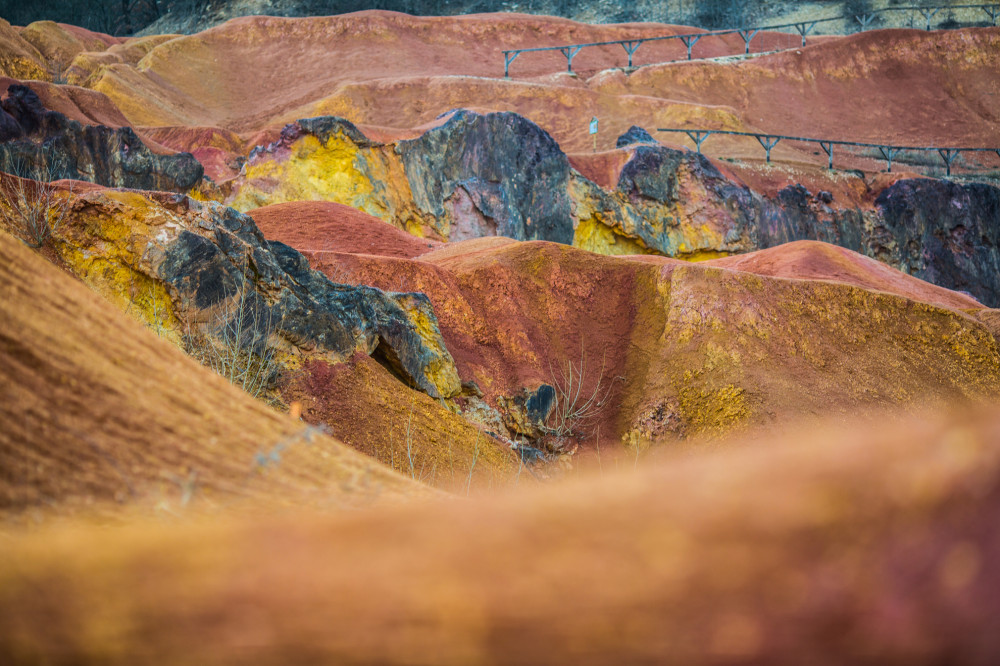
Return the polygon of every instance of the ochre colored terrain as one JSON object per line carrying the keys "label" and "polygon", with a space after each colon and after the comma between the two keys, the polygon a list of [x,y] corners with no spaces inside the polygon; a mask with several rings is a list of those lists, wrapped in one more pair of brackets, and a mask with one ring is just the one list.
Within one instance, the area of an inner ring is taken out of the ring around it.
{"label": "ochre colored terrain", "polygon": [[[736,62],[706,60],[644,66],[625,72],[625,52],[617,45],[584,49],[574,59],[575,76],[565,73],[565,58],[558,52],[524,53],[511,63],[512,80],[504,80],[500,49],[527,48],[691,32],[691,28],[651,24],[587,25],[561,19],[513,14],[420,18],[376,10],[325,18],[244,17],[195,35],[147,37],[123,41],[44,22],[20,30],[10,28],[2,41],[7,76],[50,79],[43,71],[67,53],[77,56],[68,71],[71,82],[106,94],[135,126],[212,126],[234,131],[250,141],[297,118],[325,114],[340,115],[359,125],[405,130],[431,122],[440,114],[457,107],[517,111],[550,132],[567,152],[591,151],[591,138],[585,130],[591,115],[601,119],[598,147],[606,150],[628,126],[742,129],[825,138],[916,145],[982,145],[995,135],[998,119],[993,101],[1000,33],[996,28],[927,32],[914,30],[872,31],[850,36],[812,38],[806,47],[798,47],[798,35],[767,33],[755,36],[754,51],[785,50]],[[684,59],[683,45],[677,40],[645,43],[637,53],[636,66]],[[714,137],[706,148],[711,154],[760,159],[761,151],[754,141]],[[695,47],[695,58],[740,54],[744,43],[738,36],[704,38]],[[810,149],[780,143],[774,156],[789,160],[823,163]],[[838,113],[825,112],[836,103]]]}

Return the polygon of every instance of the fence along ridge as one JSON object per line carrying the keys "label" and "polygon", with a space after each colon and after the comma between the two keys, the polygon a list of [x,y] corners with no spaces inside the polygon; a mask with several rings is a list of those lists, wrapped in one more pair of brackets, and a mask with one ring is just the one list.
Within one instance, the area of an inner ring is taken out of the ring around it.
{"label": "fence along ridge", "polygon": [[684,133],[695,143],[697,153],[701,155],[701,146],[712,134],[720,134],[751,137],[755,138],[765,150],[766,162],[770,163],[771,150],[782,140],[806,142],[819,144],[821,148],[828,157],[828,169],[833,169],[833,147],[838,145],[878,149],[883,158],[887,163],[887,171],[891,173],[893,160],[900,152],[909,151],[937,152],[944,163],[946,174],[950,177],[952,164],[962,152],[995,152],[1000,158],[1000,148],[965,147],[901,146],[828,139],[725,130],[713,130],[670,128],[658,128],[656,132],[675,133]]}
{"label": "fence along ridge", "polygon": [[501,50],[504,57],[504,78],[510,78],[509,74],[510,66],[519,55],[532,52],[555,51],[561,52],[567,60],[567,72],[572,73],[572,60],[583,48],[620,45],[624,48],[628,58],[628,68],[633,68],[633,55],[643,43],[678,39],[687,47],[687,60],[692,60],[692,49],[699,40],[705,37],[739,34],[745,43],[745,54],[749,54],[751,41],[760,31],[771,31],[789,28],[795,28],[802,38],[802,46],[806,46],[806,37],[818,24],[854,19],[860,24],[860,31],[865,31],[878,14],[896,11],[912,11],[917,12],[926,19],[926,30],[931,30],[931,20],[943,9],[982,9],[989,17],[994,27],[1000,14],[1000,3],[988,3],[986,4],[946,5],[930,7],[907,6],[903,7],[888,7],[853,16],[847,14],[839,16],[780,24],[717,30],[706,30],[700,32],[598,42],[581,43],[557,46]]}

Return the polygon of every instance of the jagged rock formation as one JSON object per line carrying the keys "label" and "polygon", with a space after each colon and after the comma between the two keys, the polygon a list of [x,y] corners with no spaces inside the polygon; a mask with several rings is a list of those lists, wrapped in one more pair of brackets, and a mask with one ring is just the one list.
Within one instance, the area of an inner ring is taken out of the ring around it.
{"label": "jagged rock formation", "polygon": [[721,171],[704,155],[648,143],[649,134],[636,127],[623,137],[629,152],[612,190],[600,187],[573,169],[557,144],[533,122],[511,113],[480,114],[458,110],[442,124],[416,139],[387,144],[370,141],[353,125],[340,118],[313,118],[287,126],[280,141],[253,153],[242,175],[231,184],[230,201],[241,210],[277,202],[317,199],[345,203],[419,235],[453,240],[498,235],[517,239],[555,241],[606,254],[657,254],[688,259],[703,259],[747,252],[795,240],[824,240],[871,256],[942,286],[968,291],[988,305],[1000,305],[1000,292],[997,212],[1000,189],[985,185],[965,185],[929,179],[899,181],[888,186],[871,207],[839,206],[828,192],[811,193],[803,186],[788,187],[767,197]]}
{"label": "jagged rock formation", "polygon": [[429,235],[453,240],[497,234],[523,240],[536,239],[570,243],[573,235],[572,209],[567,190],[571,170],[566,156],[548,134],[523,117],[511,113],[479,114],[462,110],[453,114],[445,123],[415,139],[386,145],[368,140],[350,121],[329,117],[304,119],[285,127],[278,142],[252,153],[240,178],[232,187],[231,205],[241,210],[286,201],[319,199],[343,203],[373,214],[419,235]]}
{"label": "jagged rock formation", "polygon": [[136,311],[150,325],[175,337],[197,330],[213,336],[224,327],[243,326],[242,344],[250,351],[268,344],[295,358],[307,355],[333,360],[344,359],[359,350],[374,356],[405,381],[435,397],[448,397],[461,391],[453,361],[440,336],[432,308],[425,295],[386,293],[374,288],[339,285],[309,267],[303,255],[283,244],[266,241],[250,217],[215,203],[200,203],[185,196],[102,190],[85,192],[73,200],[69,222],[58,230],[56,250],[73,271],[126,310]]}
{"label": "jagged rock formation", "polygon": [[927,179],[913,179],[898,182],[881,193],[876,201],[881,224],[874,229],[866,251],[877,258],[933,283],[970,293],[982,302],[995,307],[1000,305],[1000,188],[982,184],[960,184],[947,181]]}
{"label": "jagged rock formation", "polygon": [[130,127],[113,128],[81,124],[60,113],[46,109],[35,92],[26,86],[10,85],[7,96],[0,104],[0,169],[37,180],[75,179],[88,181],[107,186],[161,191],[186,192],[201,181],[204,171],[202,165],[189,153],[166,155],[155,154],[144,144]]}
{"label": "jagged rock formation", "polygon": [[574,178],[573,198],[577,204],[574,245],[606,254],[654,253],[694,260],[709,258],[758,249],[756,233],[763,200],[750,189],[727,178],[704,156],[688,151],[677,151],[658,145],[638,145],[622,168],[615,189],[608,192],[578,175]]}
{"label": "jagged rock formation", "polygon": [[[565,154],[546,132],[524,117],[509,113],[478,114],[460,109],[445,122],[416,139],[386,145],[369,140],[352,124],[340,118],[304,119],[286,127],[279,141],[252,153],[240,178],[231,184],[229,202],[239,210],[295,200],[327,200],[350,205],[414,233],[452,240],[497,235],[523,240],[545,240],[566,243],[609,254],[656,252],[673,256],[696,257],[751,250],[755,247],[743,226],[752,225],[759,202],[748,189],[726,180],[705,158],[656,146],[639,146],[624,170],[617,192],[607,193],[572,169]],[[734,217],[731,206],[741,211]]]}
{"label": "jagged rock formation", "polygon": [[766,202],[764,220],[760,226],[759,241],[761,247],[769,247],[793,240],[809,239],[826,241],[861,252],[935,284],[969,293],[983,303],[996,308],[1000,301],[1000,189],[986,184],[966,184],[934,179],[904,179],[890,185],[877,195],[873,210],[848,209],[835,211],[823,202],[821,193],[813,194],[801,186],[786,187],[772,200]]}
{"label": "jagged rock formation", "polygon": [[478,114],[460,109],[442,126],[428,131],[417,139],[399,142],[397,146],[417,208],[423,214],[446,221],[449,239],[457,240],[487,235],[499,235],[521,240],[545,240],[568,243],[572,241],[572,214],[567,189],[570,172],[568,159],[551,136],[529,120],[512,113]]}

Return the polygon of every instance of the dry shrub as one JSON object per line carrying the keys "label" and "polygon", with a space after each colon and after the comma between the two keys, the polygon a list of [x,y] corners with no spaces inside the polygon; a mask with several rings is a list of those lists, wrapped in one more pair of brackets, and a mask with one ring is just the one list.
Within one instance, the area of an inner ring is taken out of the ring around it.
{"label": "dry shrub", "polygon": [[72,190],[63,193],[50,182],[33,180],[19,176],[25,172],[24,164],[9,158],[4,159],[2,179],[0,183],[0,223],[27,245],[36,249],[48,245],[54,234],[67,218],[70,208],[70,197]]}

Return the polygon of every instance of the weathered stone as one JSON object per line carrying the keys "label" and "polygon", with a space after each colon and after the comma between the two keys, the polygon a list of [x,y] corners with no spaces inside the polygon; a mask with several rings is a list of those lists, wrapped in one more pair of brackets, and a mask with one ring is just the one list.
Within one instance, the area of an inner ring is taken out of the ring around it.
{"label": "weathered stone", "polygon": [[204,171],[202,165],[190,154],[159,155],[152,153],[131,128],[84,125],[59,113],[45,109],[35,92],[23,85],[10,85],[7,98],[0,102],[5,116],[0,118],[0,169],[37,180],[75,179],[88,181],[107,186],[162,191],[185,192],[201,181]]}
{"label": "weathered stone", "polygon": [[533,390],[524,389],[519,393],[510,397],[500,396],[497,402],[505,427],[516,436],[524,436],[534,441],[542,437],[546,431],[546,423],[553,412],[558,407],[555,388],[548,384],[542,384]]}
{"label": "weathered stone", "polygon": [[876,199],[874,209],[865,211],[858,209],[831,210],[800,185],[784,188],[773,200],[767,200],[758,234],[760,247],[770,247],[794,240],[821,240],[860,252],[935,284],[968,293],[984,304],[995,308],[1000,302],[1000,189],[986,184],[961,184],[945,180],[923,178],[899,180],[883,190]]}
{"label": "weathered stone", "polygon": [[617,148],[623,148],[633,144],[642,143],[649,143],[654,144],[658,143],[647,130],[641,127],[633,125],[624,133],[617,138],[616,145]]}
{"label": "weathered stone", "polygon": [[337,284],[313,269],[299,252],[279,242],[267,241],[250,217],[216,203],[202,203],[183,195],[97,190],[81,194],[73,200],[69,221],[59,229],[55,246],[71,269],[109,298],[134,311],[158,328],[184,332],[195,330],[211,335],[243,315],[242,343],[249,351],[259,351],[266,343],[291,352],[342,360],[360,350],[379,359],[404,381],[434,397],[451,397],[461,391],[457,370],[441,336],[431,304],[424,294],[389,293],[370,287]]}
{"label": "weathered stone", "polygon": [[964,185],[945,180],[923,179],[910,179],[897,182],[882,192],[876,201],[880,214],[880,223],[873,232],[873,237],[886,238],[890,241],[870,246],[865,250],[877,258],[935,284],[970,293],[980,301],[993,307],[1000,305],[1000,189],[989,185],[973,183]]}
{"label": "weathered stone", "polygon": [[566,243],[572,242],[572,211],[567,189],[570,172],[569,160],[552,137],[534,123],[514,113],[492,113],[483,115],[460,109],[442,126],[428,131],[417,139],[399,142],[397,146],[417,208],[425,214],[448,221],[450,227],[461,227],[464,223],[446,205],[460,187],[472,203],[477,214],[489,222],[495,234],[522,240],[547,240]]}

